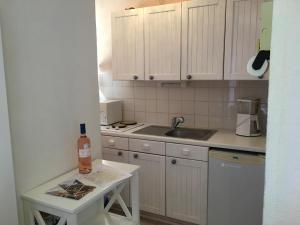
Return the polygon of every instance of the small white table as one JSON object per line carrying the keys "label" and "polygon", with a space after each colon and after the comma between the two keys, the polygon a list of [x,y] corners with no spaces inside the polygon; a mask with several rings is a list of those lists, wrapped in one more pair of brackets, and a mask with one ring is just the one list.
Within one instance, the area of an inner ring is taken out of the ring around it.
{"label": "small white table", "polygon": [[[62,197],[53,196],[45,193],[50,189],[67,180],[73,177],[78,173],[78,169],[72,171],[39,186],[27,192],[22,195],[24,206],[25,219],[26,225],[35,225],[35,218],[40,225],[45,225],[45,222],[42,217],[40,212],[43,212],[57,216],[60,218],[58,225],[77,225],[81,224],[88,225],[140,225],[139,202],[139,189],[138,172],[139,166],[103,160],[95,160],[93,163],[93,169],[101,163],[103,164],[122,171],[131,174],[130,178],[115,182],[106,187],[97,186],[93,183],[86,183],[84,184],[96,186],[96,188],[90,193],[79,200],[74,200]],[[130,180],[130,186],[131,206],[132,212],[129,211],[120,194],[128,179]],[[115,201],[118,201],[126,216],[122,216],[108,212]],[[104,197],[109,192],[113,193],[108,204],[104,208]]]}

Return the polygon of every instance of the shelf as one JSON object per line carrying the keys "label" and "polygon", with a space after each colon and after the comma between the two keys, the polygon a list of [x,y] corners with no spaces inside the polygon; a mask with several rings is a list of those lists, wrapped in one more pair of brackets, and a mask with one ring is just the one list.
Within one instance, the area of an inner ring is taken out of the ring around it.
{"label": "shelf", "polygon": [[84,225],[135,225],[137,224],[132,221],[123,216],[118,215],[113,213],[101,213],[103,214],[99,214],[83,224]]}

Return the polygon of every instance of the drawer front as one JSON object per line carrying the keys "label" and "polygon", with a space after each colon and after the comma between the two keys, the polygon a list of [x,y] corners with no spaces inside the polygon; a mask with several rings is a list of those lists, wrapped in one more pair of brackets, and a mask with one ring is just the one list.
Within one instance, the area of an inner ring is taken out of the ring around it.
{"label": "drawer front", "polygon": [[198,146],[188,145],[179,144],[167,143],[166,146],[166,154],[167,156],[171,156],[181,158],[191,159],[195,160],[208,161],[208,152],[209,148],[207,147]]}
{"label": "drawer front", "polygon": [[113,148],[117,149],[128,150],[128,138],[124,138],[111,136],[102,136],[102,146],[108,148]]}
{"label": "drawer front", "polygon": [[128,163],[129,161],[129,155],[128,151],[124,150],[113,149],[111,148],[103,148],[102,151],[103,159],[106,160],[119,162]]}
{"label": "drawer front", "polygon": [[165,143],[163,142],[152,141],[137,139],[129,139],[129,149],[133,151],[135,151],[149,153],[161,155],[165,155]]}

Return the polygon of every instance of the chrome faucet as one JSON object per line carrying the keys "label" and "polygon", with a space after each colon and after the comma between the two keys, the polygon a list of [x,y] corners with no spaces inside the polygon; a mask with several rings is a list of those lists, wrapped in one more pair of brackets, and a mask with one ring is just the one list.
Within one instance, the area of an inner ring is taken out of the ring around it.
{"label": "chrome faucet", "polygon": [[180,123],[184,123],[184,117],[173,117],[171,121],[171,129],[173,130],[177,128],[177,127]]}

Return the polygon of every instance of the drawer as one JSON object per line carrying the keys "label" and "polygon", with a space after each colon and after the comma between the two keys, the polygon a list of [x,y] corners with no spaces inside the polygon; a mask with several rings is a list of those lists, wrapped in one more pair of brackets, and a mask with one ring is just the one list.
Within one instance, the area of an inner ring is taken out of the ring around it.
{"label": "drawer", "polygon": [[119,162],[128,163],[129,159],[129,152],[127,151],[115,149],[107,148],[103,148],[102,151],[102,155],[104,160],[114,161]]}
{"label": "drawer", "polygon": [[105,147],[119,149],[128,150],[128,138],[117,137],[111,136],[106,136],[102,135],[102,146]]}
{"label": "drawer", "polygon": [[182,158],[197,160],[208,161],[208,152],[209,148],[207,147],[198,146],[188,145],[179,144],[167,143],[166,146],[166,155],[175,157]]}
{"label": "drawer", "polygon": [[149,153],[161,155],[165,155],[165,142],[150,141],[146,140],[136,139],[129,139],[129,148],[131,151],[135,151]]}

